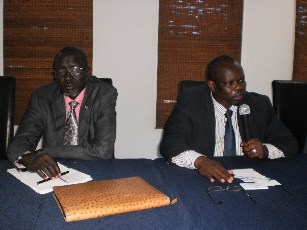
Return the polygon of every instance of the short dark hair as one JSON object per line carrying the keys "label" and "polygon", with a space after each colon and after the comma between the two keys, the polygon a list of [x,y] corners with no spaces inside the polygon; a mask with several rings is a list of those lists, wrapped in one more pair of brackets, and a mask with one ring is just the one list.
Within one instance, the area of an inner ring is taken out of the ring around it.
{"label": "short dark hair", "polygon": [[207,80],[215,81],[218,74],[219,69],[219,65],[222,63],[229,63],[234,64],[240,68],[243,72],[243,69],[239,61],[235,59],[232,57],[226,55],[222,55],[213,59],[208,65],[206,73],[207,75]]}
{"label": "short dark hair", "polygon": [[82,66],[87,67],[88,67],[88,65],[87,58],[85,54],[80,48],[73,46],[67,46],[63,48],[56,54],[56,55],[54,59],[54,63],[53,64],[55,70],[55,65],[57,60],[63,56],[69,54],[77,58],[81,62]]}

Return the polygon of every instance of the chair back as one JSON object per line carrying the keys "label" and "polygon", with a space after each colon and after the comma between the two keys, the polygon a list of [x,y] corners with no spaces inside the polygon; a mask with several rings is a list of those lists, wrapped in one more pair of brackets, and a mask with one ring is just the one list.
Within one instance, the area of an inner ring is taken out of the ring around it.
{"label": "chair back", "polygon": [[203,80],[204,81],[196,80],[181,80],[180,82],[179,80],[178,87],[178,95],[179,95],[186,90],[192,87],[204,84],[207,82]]}
{"label": "chair back", "polygon": [[14,125],[15,103],[15,93],[16,81],[14,77],[6,76],[0,76],[0,159],[7,159],[6,154],[8,145],[13,137],[14,133]]}
{"label": "chair back", "polygon": [[101,82],[105,82],[110,84],[113,85],[113,83],[112,78],[97,78],[97,80]]}
{"label": "chair back", "polygon": [[272,80],[273,104],[274,112],[284,124],[284,125],[288,127],[295,137],[297,138],[299,147],[299,153],[307,153],[307,145],[306,141],[307,135],[307,81],[283,80]]}

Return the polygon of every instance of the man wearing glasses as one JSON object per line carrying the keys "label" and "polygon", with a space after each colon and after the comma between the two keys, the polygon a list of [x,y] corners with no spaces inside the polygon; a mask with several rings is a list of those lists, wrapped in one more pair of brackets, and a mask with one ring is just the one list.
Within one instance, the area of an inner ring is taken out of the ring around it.
{"label": "man wearing glasses", "polygon": [[[160,146],[160,153],[168,162],[172,162],[179,166],[193,169],[197,168],[200,174],[206,177],[212,182],[217,181],[230,183],[233,181],[232,172],[226,169],[217,161],[212,159],[212,157],[232,156],[240,156],[245,155],[251,158],[266,159],[272,159],[288,157],[297,152],[298,148],[296,139],[286,127],[274,115],[272,106],[268,97],[256,93],[246,92],[246,85],[244,72],[242,67],[239,62],[231,57],[223,55],[216,58],[209,63],[207,70],[207,83],[188,89],[179,96],[173,111],[165,125],[162,140]],[[242,129],[239,128],[239,120],[238,107],[244,104],[247,105],[250,111],[249,120],[249,127],[252,134],[251,138],[245,141],[242,137]]]}
{"label": "man wearing glasses", "polygon": [[[33,91],[28,107],[19,126],[16,134],[8,149],[8,157],[18,168],[36,172],[43,178],[56,178],[60,176],[60,170],[54,158],[81,159],[89,160],[94,159],[110,159],[114,157],[114,146],[116,134],[116,113],[115,109],[117,97],[117,91],[111,84],[99,80],[90,74],[86,56],[83,51],[78,48],[68,46],[59,51],[54,60],[54,72],[55,82],[49,84],[41,87]],[[43,145],[42,149],[36,150],[38,144],[41,137],[43,137]]]}

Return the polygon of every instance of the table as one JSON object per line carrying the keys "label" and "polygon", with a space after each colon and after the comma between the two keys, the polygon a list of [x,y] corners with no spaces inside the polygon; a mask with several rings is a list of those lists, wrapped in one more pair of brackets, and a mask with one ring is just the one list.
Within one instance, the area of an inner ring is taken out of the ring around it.
{"label": "table", "polygon": [[273,187],[267,190],[246,191],[258,203],[253,203],[242,190],[233,195],[224,192],[223,196],[224,204],[220,205],[213,204],[206,192],[207,186],[219,185],[218,181],[212,184],[205,178],[200,176],[196,170],[191,170],[168,164],[162,159],[151,160],[147,159],[124,159],[89,161],[81,161],[59,160],[62,164],[91,175],[94,180],[99,180],[139,176],[166,194],[172,199],[177,198],[177,203],[173,205],[147,210],[82,221],[66,223],[51,193],[43,195],[38,194],[5,171],[13,166],[7,161],[0,161],[0,229],[156,229],[215,229],[307,229],[307,154],[300,154],[289,160],[257,160],[244,157],[230,157],[218,158],[228,169],[241,168],[253,168],[261,174],[279,181],[282,185]]}

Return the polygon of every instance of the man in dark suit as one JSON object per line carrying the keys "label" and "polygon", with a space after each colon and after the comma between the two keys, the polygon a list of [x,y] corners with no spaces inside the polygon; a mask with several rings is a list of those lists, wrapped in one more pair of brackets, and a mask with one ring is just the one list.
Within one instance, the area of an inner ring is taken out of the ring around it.
{"label": "man in dark suit", "polygon": [[[117,91],[110,83],[104,82],[91,75],[89,69],[86,56],[79,48],[69,46],[62,49],[56,56],[54,60],[54,70],[55,82],[49,84],[41,87],[33,91],[28,107],[25,113],[14,138],[8,149],[8,157],[16,166],[20,168],[24,167],[28,170],[37,172],[42,178],[56,178],[60,176],[60,170],[54,158],[82,159],[86,160],[97,159],[110,159],[114,157],[114,146],[116,134],[116,113],[115,109],[117,97]],[[39,140],[43,136],[43,149],[36,150]],[[70,118],[76,122],[66,125],[70,113]],[[72,112],[71,102],[75,103],[74,107]],[[71,130],[75,131],[71,135]]]}
{"label": "man in dark suit", "polygon": [[[239,62],[231,57],[227,56],[219,56],[212,61],[208,66],[207,73],[207,80],[206,84],[194,87],[183,92],[179,97],[173,111],[165,125],[163,136],[160,146],[160,153],[168,162],[172,162],[180,166],[193,169],[197,168],[200,174],[207,177],[212,182],[216,180],[231,183],[233,179],[231,170],[227,170],[217,161],[212,159],[212,157],[235,155],[245,155],[251,158],[265,159],[267,158],[272,159],[284,157],[288,157],[297,152],[297,142],[295,138],[291,133],[280,121],[274,114],[272,106],[268,97],[255,93],[246,92],[246,85],[244,72]],[[239,106],[246,103],[250,109],[249,121],[251,136],[249,140],[242,141],[242,131],[239,127],[240,119],[237,111]],[[229,109],[231,114],[229,120],[224,116]],[[230,122],[231,132],[225,130],[229,130],[226,125],[228,121]],[[229,145],[229,132],[231,135],[231,145]],[[232,150],[229,150],[229,146],[232,146]]]}

